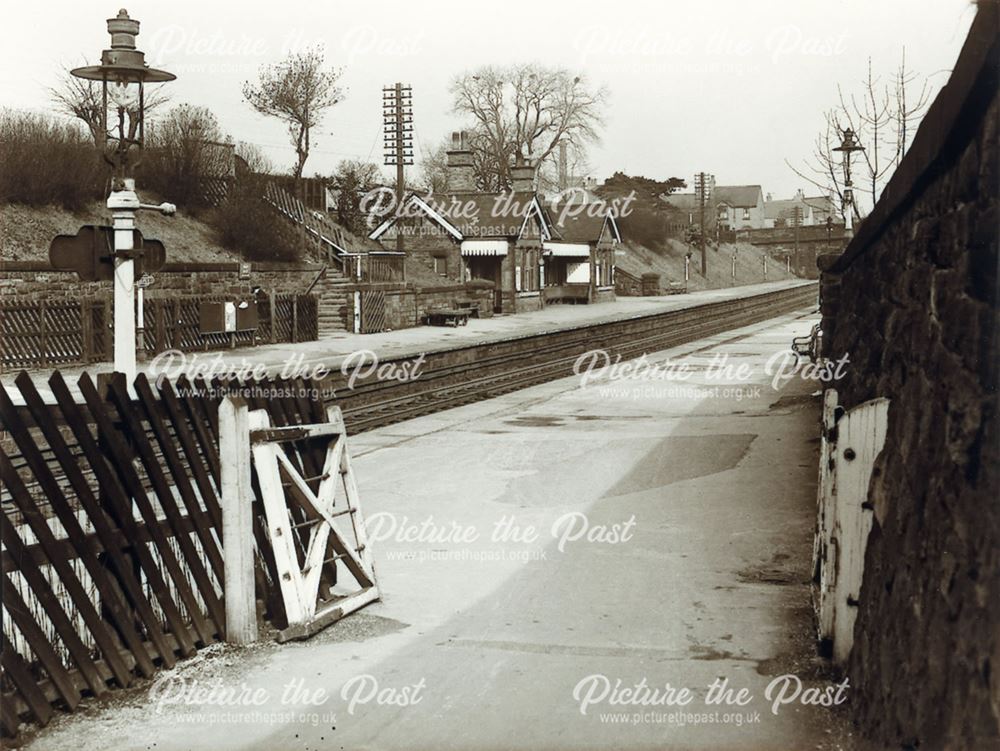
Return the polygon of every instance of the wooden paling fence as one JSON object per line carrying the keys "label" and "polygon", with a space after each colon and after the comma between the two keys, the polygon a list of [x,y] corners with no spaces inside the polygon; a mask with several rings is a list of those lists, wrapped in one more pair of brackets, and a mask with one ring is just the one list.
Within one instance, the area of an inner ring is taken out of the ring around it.
{"label": "wooden paling fence", "polygon": [[0,369],[17,369],[25,367],[54,365],[80,362],[85,363],[104,360],[108,357],[111,340],[109,326],[109,304],[103,300],[63,300],[31,302],[0,302]]}
{"label": "wooden paling fence", "polygon": [[[256,382],[247,384],[161,379],[154,383],[141,374],[129,390],[121,379],[101,389],[86,373],[73,385],[54,372],[42,390],[23,371],[11,388],[0,388],[0,489],[2,553],[3,623],[0,651],[0,725],[5,735],[16,735],[21,721],[48,722],[56,710],[75,710],[84,695],[99,696],[177,662],[225,636],[218,405],[227,392],[240,394],[251,408],[267,410],[272,426],[287,426],[324,420],[323,395],[310,383],[297,380]],[[257,479],[253,476],[253,528],[255,541],[254,590],[267,618],[279,629],[287,626]],[[291,442],[287,455],[316,493],[326,448],[305,440]],[[306,521],[300,508],[292,510],[296,554],[304,561]],[[324,569],[322,586],[328,589],[337,582],[333,563]]]}
{"label": "wooden paling fence", "polygon": [[[148,353],[156,353],[171,349],[191,351],[226,347],[230,346],[230,333],[200,333],[200,307],[203,302],[221,302],[224,298],[213,298],[158,298],[147,301],[144,306],[144,320],[143,343]],[[258,301],[258,328],[254,331],[240,331],[235,333],[236,346],[258,343],[273,343],[311,341],[318,338],[318,304],[316,295],[286,294],[272,294]]]}
{"label": "wooden paling fence", "polygon": [[[110,301],[98,299],[49,302],[20,302],[0,303],[0,370],[4,370],[107,361],[111,358],[112,317]],[[188,297],[184,298],[148,298],[144,301],[142,343],[147,353],[154,354],[171,349],[194,351],[230,346],[230,333],[200,333],[200,307],[203,302],[223,301],[223,297]],[[318,339],[318,298],[312,294],[276,293],[266,297],[258,304],[259,326],[256,332],[236,332],[236,345],[310,341]]]}

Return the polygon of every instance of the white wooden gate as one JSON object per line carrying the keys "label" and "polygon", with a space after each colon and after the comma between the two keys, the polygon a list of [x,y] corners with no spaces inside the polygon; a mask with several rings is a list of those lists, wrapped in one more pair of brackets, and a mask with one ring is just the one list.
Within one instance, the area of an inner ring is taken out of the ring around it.
{"label": "white wooden gate", "polygon": [[837,391],[828,388],[824,396],[818,496],[818,514],[814,553],[818,584],[815,594],[819,640],[832,643],[832,657],[837,664],[846,661],[853,644],[853,633],[863,575],[865,552],[873,521],[873,507],[868,496],[873,467],[883,447],[886,435],[889,399],[880,398],[866,402],[844,413],[837,403]]}
{"label": "white wooden gate", "polygon": [[[271,428],[267,410],[248,411],[242,399],[227,397],[220,407],[220,451],[223,469],[223,521],[225,544],[227,640],[246,644],[256,639],[253,570],[253,545],[250,480],[250,458],[255,468],[278,581],[288,625],[278,633],[278,642],[309,637],[329,624],[379,598],[372,553],[368,543],[340,407],[328,408],[326,423]],[[325,442],[325,457],[318,477],[303,477],[301,456],[295,456],[296,445],[316,441]]]}

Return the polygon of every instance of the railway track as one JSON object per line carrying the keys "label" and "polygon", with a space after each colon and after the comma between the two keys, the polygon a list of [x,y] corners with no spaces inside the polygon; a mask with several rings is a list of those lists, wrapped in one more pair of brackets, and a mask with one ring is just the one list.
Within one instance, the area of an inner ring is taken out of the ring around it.
{"label": "railway track", "polygon": [[592,350],[604,350],[612,358],[625,360],[676,346],[808,307],[816,302],[816,285],[803,286],[708,305],[519,338],[491,345],[476,345],[447,352],[447,359],[460,362],[435,366],[429,359],[418,380],[404,384],[374,380],[347,390],[345,380],[335,379],[328,384],[336,394],[331,402],[342,407],[349,431],[358,433],[496,396],[573,374],[573,366],[580,354]]}

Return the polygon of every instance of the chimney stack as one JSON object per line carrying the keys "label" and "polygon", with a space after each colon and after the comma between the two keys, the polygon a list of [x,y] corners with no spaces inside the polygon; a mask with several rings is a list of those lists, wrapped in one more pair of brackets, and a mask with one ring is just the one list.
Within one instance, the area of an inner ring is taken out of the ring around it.
{"label": "chimney stack", "polygon": [[472,193],[477,192],[473,159],[473,153],[468,144],[468,137],[465,131],[452,133],[452,148],[446,152],[447,160],[447,189],[449,193]]}
{"label": "chimney stack", "polygon": [[527,192],[534,192],[535,188],[534,182],[535,172],[532,160],[525,160],[519,156],[511,170],[512,191],[516,193]]}

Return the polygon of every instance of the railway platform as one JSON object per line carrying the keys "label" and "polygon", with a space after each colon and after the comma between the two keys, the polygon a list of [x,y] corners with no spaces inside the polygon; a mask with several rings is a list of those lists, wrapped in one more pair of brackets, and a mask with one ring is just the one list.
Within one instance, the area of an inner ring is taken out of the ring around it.
{"label": "railway platform", "polygon": [[[658,748],[708,749],[854,748],[840,710],[803,701],[802,690],[835,686],[812,649],[809,592],[811,537],[815,516],[817,385],[797,378],[774,387],[763,365],[796,336],[806,333],[819,317],[798,312],[650,353],[652,363],[689,362],[695,375],[677,392],[667,383],[646,383],[610,376],[581,388],[579,377],[564,378],[352,436],[351,446],[375,553],[383,599],[304,643],[211,652],[113,709],[98,708],[41,732],[28,749],[90,751],[113,737],[124,748],[144,748],[152,735],[165,750],[206,744],[218,749],[487,749],[528,746],[547,749]],[[184,701],[183,688],[192,686],[260,689],[264,700],[250,707]],[[708,367],[721,356],[750,373],[746,379],[714,382]],[[708,688],[721,682],[752,697],[746,704],[711,703]],[[661,701],[666,687],[694,696],[686,706]]]}
{"label": "railway platform", "polygon": [[[268,345],[202,352],[187,352],[139,363],[139,371],[151,376],[164,372],[173,377],[183,374],[252,377],[285,375],[307,378],[316,377],[320,370],[335,372],[342,368],[347,357],[359,361],[385,361],[445,354],[450,351],[497,344],[534,336],[552,334],[701,307],[799,287],[815,287],[815,282],[804,280],[782,281],[658,297],[622,297],[613,302],[581,306],[551,306],[540,311],[481,319],[470,319],[467,325],[459,327],[424,326],[372,334],[339,333],[314,341]],[[59,368],[67,380],[72,382],[85,371],[92,373],[110,369],[110,363]],[[49,372],[39,370],[34,378],[44,396],[47,389],[43,383]],[[0,373],[0,381],[6,385],[13,382],[18,372]]]}

